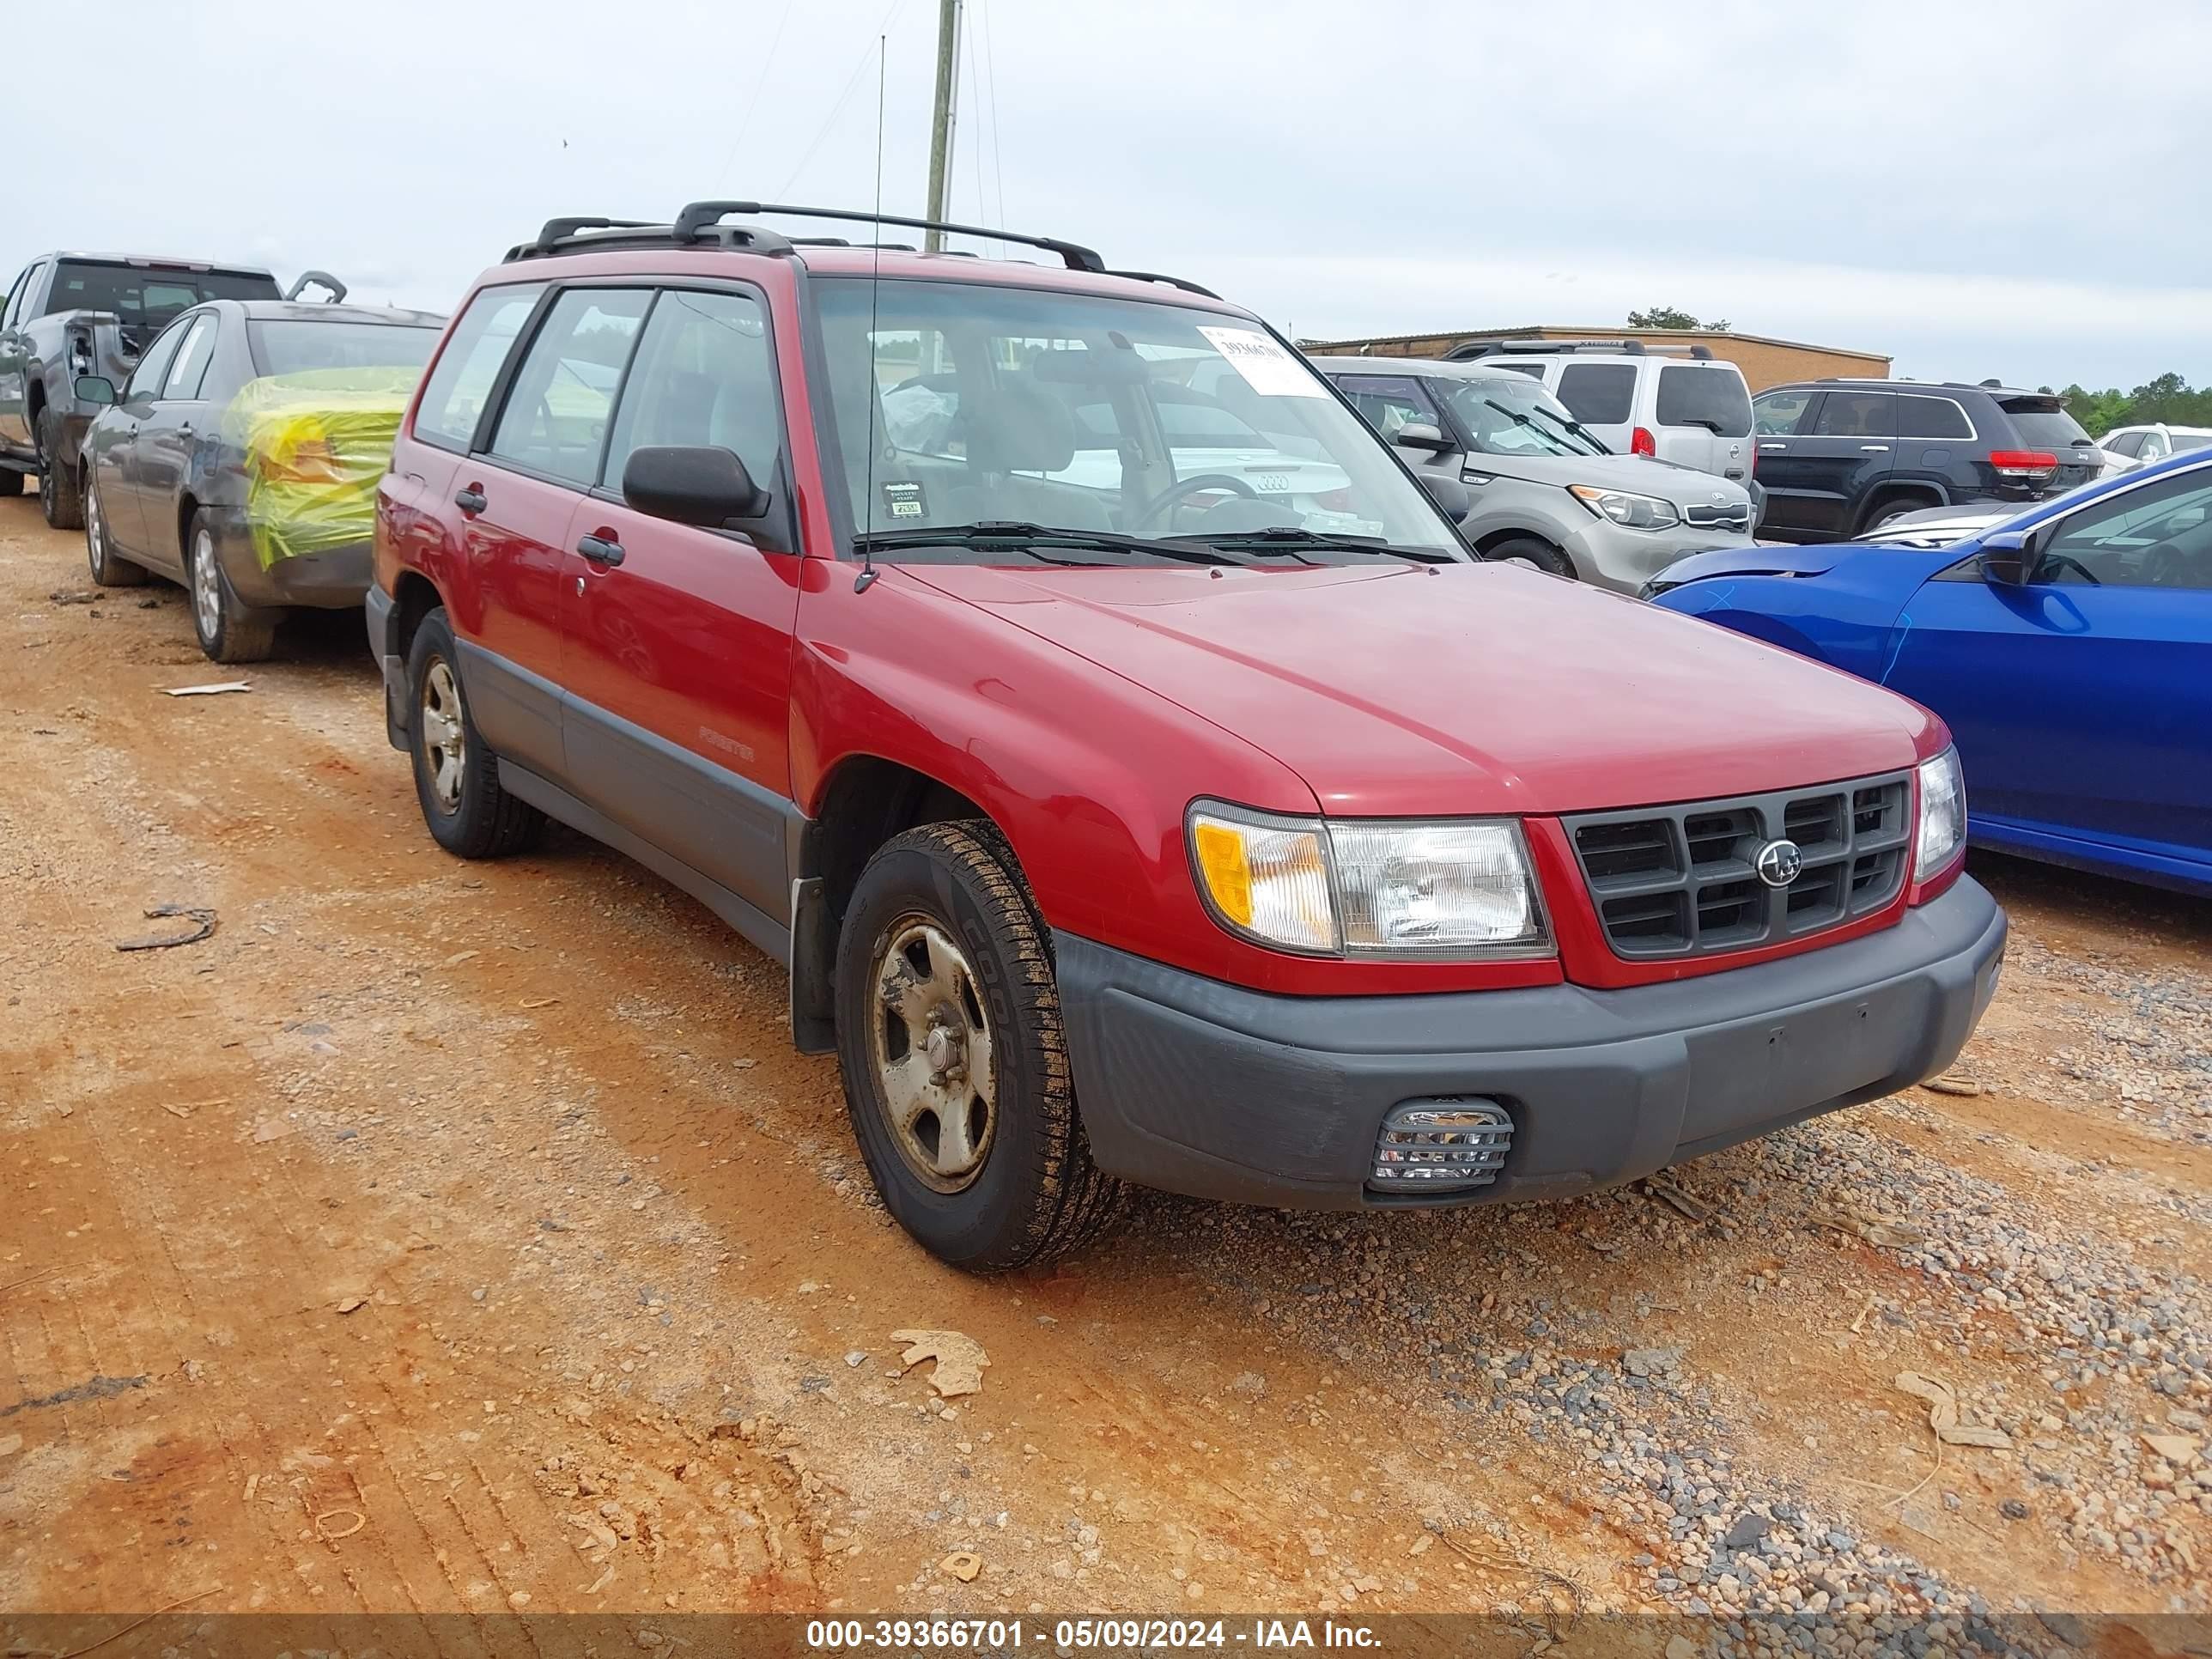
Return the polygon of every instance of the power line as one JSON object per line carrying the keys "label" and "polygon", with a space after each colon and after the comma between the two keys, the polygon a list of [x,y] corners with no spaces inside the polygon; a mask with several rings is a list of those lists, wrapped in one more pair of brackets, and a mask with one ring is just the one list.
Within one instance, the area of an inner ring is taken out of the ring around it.
{"label": "power line", "polygon": [[757,113],[792,7],[792,0],[785,0],[784,5],[738,131],[724,161],[714,176],[719,188],[736,158]]}
{"label": "power line", "polygon": [[870,57],[881,50],[880,44],[898,13],[902,10],[907,0],[892,0],[879,26],[879,46],[865,49],[840,96],[810,143],[793,173],[776,193],[780,196],[787,195],[811,161],[856,88]]}
{"label": "power line", "polygon": [[979,29],[982,34],[985,65],[988,75],[988,100],[990,113],[994,167],[996,186],[998,222],[1003,225],[1006,221],[1000,140],[1000,114],[996,97],[996,71],[989,27],[988,13],[984,0],[976,0]]}

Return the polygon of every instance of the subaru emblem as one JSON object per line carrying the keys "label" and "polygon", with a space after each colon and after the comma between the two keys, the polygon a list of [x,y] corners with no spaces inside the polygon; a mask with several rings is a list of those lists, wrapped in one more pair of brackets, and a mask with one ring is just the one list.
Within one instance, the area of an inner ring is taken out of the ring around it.
{"label": "subaru emblem", "polygon": [[1775,889],[1787,888],[1799,875],[1804,866],[1802,851],[1794,841],[1779,839],[1769,842],[1760,848],[1754,860],[1755,872],[1765,884]]}

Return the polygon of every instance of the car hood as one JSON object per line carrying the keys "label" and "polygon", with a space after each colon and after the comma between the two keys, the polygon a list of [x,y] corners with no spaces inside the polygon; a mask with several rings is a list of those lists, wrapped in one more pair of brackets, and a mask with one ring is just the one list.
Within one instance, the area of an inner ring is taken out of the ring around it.
{"label": "car hood", "polygon": [[1468,470],[1565,488],[1577,483],[1654,495],[1680,507],[1700,505],[1726,506],[1748,500],[1742,484],[1712,474],[1643,457],[1616,454],[1582,456],[1526,455],[1469,452],[1463,463]]}
{"label": "car hood", "polygon": [[1775,647],[1592,588],[1507,565],[1377,563],[1311,568],[1029,569],[976,566],[906,566],[905,574],[1079,656],[1259,748],[1299,775],[1330,814],[1397,816],[1576,811],[1759,792],[1906,767],[1931,740],[1932,716],[1902,698]]}

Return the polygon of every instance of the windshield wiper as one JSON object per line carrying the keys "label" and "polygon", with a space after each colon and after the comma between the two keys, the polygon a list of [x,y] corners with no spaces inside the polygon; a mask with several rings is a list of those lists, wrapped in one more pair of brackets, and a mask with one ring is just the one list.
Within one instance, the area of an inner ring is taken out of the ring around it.
{"label": "windshield wiper", "polygon": [[[1564,420],[1552,411],[1538,406],[1534,411],[1553,423],[1571,432],[1592,446],[1596,453],[1605,453],[1594,437],[1571,418]],[[1542,434],[1546,431],[1526,414],[1486,397],[1482,401],[1489,407],[1504,415],[1516,424]]]}
{"label": "windshield wiper", "polygon": [[986,548],[1002,546],[1019,550],[1054,548],[1071,550],[1142,553],[1188,563],[1233,566],[1244,562],[1192,542],[1155,539],[1108,532],[1057,527],[1022,521],[981,521],[969,525],[930,528],[916,527],[863,533],[854,539],[856,550],[872,551],[932,545]]}
{"label": "windshield wiper", "polygon": [[1330,532],[1318,532],[1304,527],[1279,526],[1244,532],[1194,535],[1191,539],[1202,541],[1208,546],[1244,548],[1261,553],[1278,550],[1289,554],[1302,547],[1316,547],[1370,555],[1401,557],[1429,563],[1457,562],[1453,555],[1443,550],[1392,545],[1379,537]]}

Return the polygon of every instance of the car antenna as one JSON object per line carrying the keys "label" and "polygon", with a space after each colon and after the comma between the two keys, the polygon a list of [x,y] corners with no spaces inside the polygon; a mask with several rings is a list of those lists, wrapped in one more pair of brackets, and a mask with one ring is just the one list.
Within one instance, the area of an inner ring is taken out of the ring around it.
{"label": "car antenna", "polygon": [[[876,431],[882,390],[876,382],[875,362],[882,244],[878,238],[872,252],[871,296],[871,323],[866,358],[870,388],[863,529],[860,544],[863,568],[854,580],[854,593],[865,592],[878,580],[878,573],[873,565],[868,526],[872,522],[875,503],[872,478],[877,439]],[[878,62],[878,115],[876,155],[874,211],[881,215],[885,82],[887,62],[887,35],[879,33]]]}

